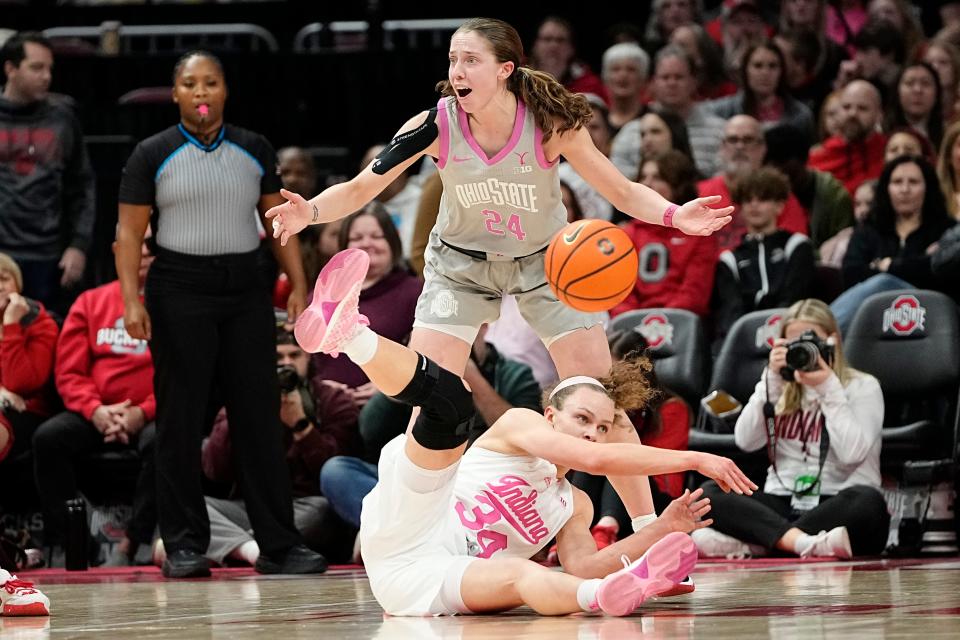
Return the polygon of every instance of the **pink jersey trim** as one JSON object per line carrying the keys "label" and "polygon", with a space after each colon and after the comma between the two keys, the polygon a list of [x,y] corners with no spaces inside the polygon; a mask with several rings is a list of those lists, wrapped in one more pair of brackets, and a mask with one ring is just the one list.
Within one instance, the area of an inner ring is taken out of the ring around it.
{"label": "pink jersey trim", "polygon": [[473,136],[469,126],[468,116],[458,104],[457,108],[458,120],[462,134],[469,145],[475,152],[479,158],[483,160],[488,166],[495,164],[508,155],[517,144],[521,136],[525,120],[526,108],[523,102],[518,99],[516,116],[513,131],[510,138],[505,146],[494,157],[489,158],[477,142]]}
{"label": "pink jersey trim", "polygon": [[439,150],[437,164],[438,168],[443,169],[446,165],[449,148],[450,133],[449,132],[449,122],[447,110],[447,97],[442,97],[437,104],[439,119]]}
{"label": "pink jersey trim", "polygon": [[539,165],[544,169],[550,169],[557,165],[558,159],[551,162],[546,159],[542,143],[543,132],[536,126],[534,136],[535,154]]}

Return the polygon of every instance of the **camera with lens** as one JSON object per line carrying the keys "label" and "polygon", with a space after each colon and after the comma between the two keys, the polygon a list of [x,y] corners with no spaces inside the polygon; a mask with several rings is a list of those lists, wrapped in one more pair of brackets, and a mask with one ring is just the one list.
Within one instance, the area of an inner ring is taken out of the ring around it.
{"label": "camera with lens", "polygon": [[787,366],[782,368],[780,372],[782,377],[788,381],[794,381],[794,371],[814,371],[818,369],[818,359],[821,355],[828,365],[832,363],[834,352],[834,348],[832,343],[819,337],[813,330],[805,332],[787,344],[786,362]]}
{"label": "camera with lens", "polygon": [[319,424],[319,418],[316,414],[316,409],[315,402],[309,388],[308,382],[298,374],[296,368],[290,365],[277,366],[277,374],[279,390],[283,396],[297,391],[305,414],[313,419],[314,424]]}
{"label": "camera with lens", "polygon": [[298,373],[294,367],[289,365],[285,365],[277,367],[277,374],[280,391],[285,394],[290,393],[299,388],[302,382]]}

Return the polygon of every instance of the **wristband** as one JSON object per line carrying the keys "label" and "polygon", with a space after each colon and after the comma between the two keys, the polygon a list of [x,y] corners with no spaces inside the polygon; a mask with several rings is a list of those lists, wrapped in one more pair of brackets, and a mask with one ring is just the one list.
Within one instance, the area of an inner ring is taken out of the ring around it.
{"label": "wristband", "polygon": [[657,513],[650,513],[650,514],[638,516],[632,519],[631,523],[634,533],[638,532],[639,530],[652,523],[657,519]]}
{"label": "wristband", "polygon": [[674,204],[670,204],[664,211],[662,220],[663,226],[668,227],[673,227],[673,217],[675,213],[679,208],[679,205]]}

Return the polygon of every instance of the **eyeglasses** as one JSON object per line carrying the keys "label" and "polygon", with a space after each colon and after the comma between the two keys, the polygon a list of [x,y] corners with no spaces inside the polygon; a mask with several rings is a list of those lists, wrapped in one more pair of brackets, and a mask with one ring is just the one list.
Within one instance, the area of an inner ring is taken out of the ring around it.
{"label": "eyeglasses", "polygon": [[725,144],[732,146],[737,146],[741,145],[749,147],[758,145],[763,141],[757,137],[747,136],[725,136],[722,141]]}

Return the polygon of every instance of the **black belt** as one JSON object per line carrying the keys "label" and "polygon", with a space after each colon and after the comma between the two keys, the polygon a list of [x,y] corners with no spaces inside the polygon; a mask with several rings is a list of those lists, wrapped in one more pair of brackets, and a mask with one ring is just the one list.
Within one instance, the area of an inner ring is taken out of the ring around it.
{"label": "black belt", "polygon": [[507,256],[502,254],[492,253],[462,248],[451,244],[440,238],[440,242],[445,246],[458,252],[478,260],[489,261],[517,261],[545,252],[549,245],[547,245],[532,253],[516,257]]}

